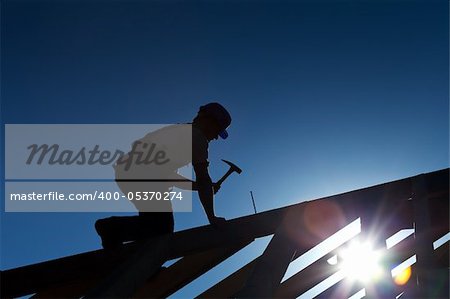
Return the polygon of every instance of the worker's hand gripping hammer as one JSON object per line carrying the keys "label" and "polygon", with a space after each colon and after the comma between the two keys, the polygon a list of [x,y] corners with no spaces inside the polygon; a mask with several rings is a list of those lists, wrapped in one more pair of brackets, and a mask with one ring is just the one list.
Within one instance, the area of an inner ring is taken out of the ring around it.
{"label": "worker's hand gripping hammer", "polygon": [[228,177],[231,173],[236,172],[239,174],[243,171],[237,166],[231,162],[223,159],[221,160],[230,166],[230,167],[228,171],[222,176],[222,178],[217,181],[214,185],[215,185],[214,192],[215,194],[219,190],[221,185]]}

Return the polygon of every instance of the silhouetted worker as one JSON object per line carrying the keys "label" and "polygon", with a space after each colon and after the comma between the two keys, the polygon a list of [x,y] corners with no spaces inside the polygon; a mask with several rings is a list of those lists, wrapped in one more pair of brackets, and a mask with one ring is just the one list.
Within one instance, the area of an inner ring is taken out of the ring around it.
{"label": "silhouetted worker", "polygon": [[[218,191],[219,186],[212,182],[208,170],[208,144],[211,140],[218,139],[219,135],[223,139],[228,138],[227,128],[231,123],[231,116],[223,106],[217,103],[210,103],[200,107],[199,111],[191,125],[173,125],[162,128],[148,134],[141,139],[133,143],[131,151],[119,159],[115,165],[116,182],[125,196],[142,192],[168,192],[175,186],[186,190],[186,181],[191,182],[177,173],[177,169],[192,163],[196,180],[192,184],[192,189],[197,191],[209,222],[215,226],[225,222],[224,218],[215,216],[213,203],[214,193]],[[163,234],[174,233],[174,222],[171,201],[151,201],[133,201],[139,212],[138,216],[125,216],[121,217],[115,216],[95,221],[95,228],[102,240],[102,246],[106,249],[114,248],[127,241],[141,240]],[[139,163],[136,156],[132,153],[155,150],[149,146],[154,144],[163,145],[164,151],[169,152],[170,159],[160,159],[161,164],[155,163],[149,164]],[[192,144],[192,151],[176,152],[184,144]],[[166,179],[159,182],[154,181],[159,179]],[[180,180],[175,182],[169,180]]]}

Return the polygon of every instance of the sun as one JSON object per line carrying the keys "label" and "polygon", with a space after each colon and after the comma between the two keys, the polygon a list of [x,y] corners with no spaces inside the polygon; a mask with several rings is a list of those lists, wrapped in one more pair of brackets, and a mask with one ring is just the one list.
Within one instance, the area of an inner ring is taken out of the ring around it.
{"label": "sun", "polygon": [[372,246],[369,242],[361,243],[358,240],[351,243],[338,254],[340,258],[340,269],[344,271],[345,275],[351,279],[363,282],[373,281],[381,277],[382,273],[382,268],[380,264],[381,260],[381,254],[377,251],[373,250]]}

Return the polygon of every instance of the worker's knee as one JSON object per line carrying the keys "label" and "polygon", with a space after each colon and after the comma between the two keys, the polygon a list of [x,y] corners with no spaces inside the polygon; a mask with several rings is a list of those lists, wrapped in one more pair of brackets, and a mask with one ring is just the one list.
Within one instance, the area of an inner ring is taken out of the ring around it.
{"label": "worker's knee", "polygon": [[103,235],[106,231],[107,227],[108,219],[100,219],[95,222],[95,228],[97,232],[99,235]]}
{"label": "worker's knee", "polygon": [[100,219],[96,221],[95,224],[95,228],[98,233],[100,233],[102,226],[102,222],[101,220],[103,219]]}

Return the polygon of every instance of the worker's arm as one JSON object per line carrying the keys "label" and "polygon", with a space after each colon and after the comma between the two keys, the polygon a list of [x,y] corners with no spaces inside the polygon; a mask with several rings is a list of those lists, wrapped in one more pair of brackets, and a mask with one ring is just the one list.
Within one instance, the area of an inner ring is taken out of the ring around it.
{"label": "worker's arm", "polygon": [[[198,191],[198,184],[196,181],[192,181],[189,179],[177,173],[173,173],[172,175],[171,173],[171,179],[174,179],[173,183],[174,187],[176,187],[180,189],[187,190]],[[216,194],[220,189],[220,185],[213,183],[212,182],[214,194]]]}
{"label": "worker's arm", "polygon": [[[196,187],[196,182],[194,182],[187,178],[177,173],[173,173],[170,178],[174,180],[173,183],[174,186],[180,189],[187,190],[197,190]],[[179,181],[174,181],[177,180]]]}
{"label": "worker's arm", "polygon": [[225,219],[221,217],[216,217],[214,213],[214,195],[213,184],[208,171],[208,163],[197,163],[193,164],[196,177],[196,181],[194,185],[195,189],[197,189],[199,197],[208,219],[211,224],[219,224],[224,223]]}

